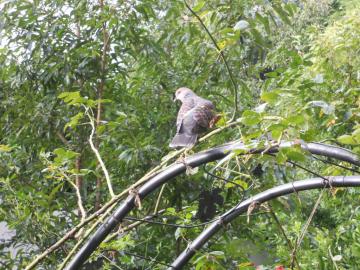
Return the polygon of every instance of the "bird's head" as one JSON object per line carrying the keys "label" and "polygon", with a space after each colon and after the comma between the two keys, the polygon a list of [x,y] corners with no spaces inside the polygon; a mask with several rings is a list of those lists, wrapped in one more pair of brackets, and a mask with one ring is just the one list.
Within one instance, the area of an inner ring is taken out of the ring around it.
{"label": "bird's head", "polygon": [[174,102],[177,100],[180,100],[182,103],[185,99],[185,98],[195,95],[195,94],[191,89],[184,87],[180,87],[182,88],[177,89],[175,93]]}

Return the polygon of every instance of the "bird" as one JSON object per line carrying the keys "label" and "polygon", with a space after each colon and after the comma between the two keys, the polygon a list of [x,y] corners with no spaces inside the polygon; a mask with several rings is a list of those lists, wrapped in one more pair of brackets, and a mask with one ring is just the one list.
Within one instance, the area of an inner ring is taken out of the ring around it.
{"label": "bird", "polygon": [[182,102],[182,104],[178,112],[176,124],[176,133],[174,137],[168,147],[174,148],[178,148],[182,147],[191,148],[194,146],[197,141],[198,135],[204,132],[209,128],[212,128],[220,117],[215,114],[215,107],[212,102],[197,95],[190,89],[185,87],[181,87],[176,90],[175,95],[174,101],[178,100]]}

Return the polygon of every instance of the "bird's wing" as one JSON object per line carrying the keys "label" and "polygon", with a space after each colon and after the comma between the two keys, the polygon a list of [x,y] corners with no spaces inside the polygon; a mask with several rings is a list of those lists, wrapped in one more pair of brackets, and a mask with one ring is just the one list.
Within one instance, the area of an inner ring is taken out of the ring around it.
{"label": "bird's wing", "polygon": [[208,101],[201,103],[193,109],[192,114],[193,114],[193,118],[199,126],[200,126],[204,128],[208,128],[210,122],[214,116],[213,109],[214,109],[214,105],[209,101]]}
{"label": "bird's wing", "polygon": [[186,117],[184,116],[195,107],[195,104],[194,99],[190,98],[185,101],[187,102],[183,102],[182,105],[179,110],[177,117],[177,123],[176,121],[177,129],[177,133],[180,131],[184,117]]}

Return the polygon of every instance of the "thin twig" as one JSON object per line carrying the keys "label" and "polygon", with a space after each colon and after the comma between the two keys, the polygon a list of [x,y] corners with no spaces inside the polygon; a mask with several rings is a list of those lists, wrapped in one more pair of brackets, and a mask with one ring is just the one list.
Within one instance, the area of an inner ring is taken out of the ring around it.
{"label": "thin twig", "polygon": [[[287,160],[286,162],[295,166],[296,167],[297,167],[318,177],[321,178],[326,181],[329,182],[329,179],[325,177],[320,174],[313,171],[301,165],[300,165],[297,163],[290,160]],[[275,155],[274,154],[266,153],[269,155],[275,157]]]}
{"label": "thin twig", "polygon": [[158,225],[166,226],[170,227],[181,228],[189,229],[191,228],[202,227],[211,223],[219,219],[218,217],[212,220],[204,222],[199,224],[189,225],[184,225],[171,223],[167,223],[146,219],[131,217],[124,217],[124,220],[139,221],[143,221],[141,222],[148,223]]}
{"label": "thin twig", "polygon": [[229,183],[232,184],[237,187],[241,189],[242,192],[246,192],[245,191],[244,187],[239,184],[235,182],[224,178],[220,176],[214,175],[216,174],[209,172],[210,171],[206,170],[206,166],[202,167],[204,168],[205,173],[209,175],[214,178],[218,179],[225,182],[225,183]]}
{"label": "thin twig", "polygon": [[[119,234],[120,232],[123,236],[126,232],[130,231],[135,228],[142,224],[147,222],[147,221],[159,216],[161,214],[165,212],[166,210],[167,209],[162,209],[157,212],[157,214],[152,214],[148,215],[143,218],[139,219],[139,220],[128,225],[124,227],[120,227],[118,231],[107,237],[104,241],[105,243],[110,241],[117,237]],[[186,206],[179,210],[179,212],[190,207]]]}
{"label": "thin twig", "polygon": [[241,123],[240,121],[233,121],[235,122],[227,123],[227,124],[216,129],[208,133],[204,136],[199,139],[199,142],[202,142],[206,140],[210,137],[216,134],[221,132],[223,130],[230,127],[237,125]]}
{"label": "thin twig", "polygon": [[[240,176],[247,178],[251,178],[251,175],[244,173],[239,172],[241,171],[236,171],[234,167],[233,169],[226,168],[222,166],[218,166],[217,168],[219,169],[223,169],[222,170],[231,172],[235,173]],[[235,166],[237,166],[236,164]],[[237,156],[236,157],[237,159]],[[239,169],[239,166],[238,167]]]}
{"label": "thin twig", "polygon": [[[81,193],[79,187],[74,183],[73,182],[65,173],[61,172],[61,173],[66,180],[73,186],[76,192],[77,200],[78,207],[81,215],[81,217],[80,221],[83,223],[86,217],[86,212],[82,202]],[[82,227],[77,233],[75,236],[75,238],[79,238],[82,236],[84,227],[83,229]]]}
{"label": "thin twig", "polygon": [[187,8],[196,18],[200,23],[212,41],[224,63],[230,79],[232,83],[233,87],[234,108],[234,111],[232,116],[229,122],[231,122],[235,120],[236,115],[238,111],[238,96],[237,98],[238,92],[238,88],[235,82],[235,80],[231,71],[228,63],[223,52],[219,47],[216,40],[215,39],[206,26],[202,20],[197,14],[189,5],[186,1],[187,0],[183,0]]}
{"label": "thin twig", "polygon": [[[271,206],[267,204],[266,207],[266,208],[271,215],[275,221],[284,238],[285,239],[290,250],[293,250],[293,246],[290,240],[287,236],[285,231],[282,225],[276,215]],[[294,260],[296,264],[298,269],[301,269],[297,259],[296,255],[294,255]]]}
{"label": "thin twig", "polygon": [[85,220],[86,216],[86,212],[83,206],[82,200],[79,188],[78,187],[70,178],[70,177],[66,175],[66,174],[62,172],[61,174],[62,174],[67,181],[68,182],[72,185],[76,192],[77,199],[77,203],[81,214],[81,222],[83,222]]}
{"label": "thin twig", "polygon": [[158,211],[158,209],[162,195],[166,185],[166,183],[163,185],[162,186],[158,196],[155,206],[153,214],[156,215]]}
{"label": "thin twig", "polygon": [[[80,200],[81,203],[81,191],[82,187],[83,179],[80,173],[81,167],[81,157],[79,154],[76,158],[75,163],[75,168],[77,173],[75,175],[75,184],[77,188],[77,191],[78,197]],[[79,205],[79,210],[81,217],[81,221],[82,221],[86,218],[86,214],[85,211],[82,211]],[[81,236],[83,231],[83,227],[77,234],[75,237],[76,238],[79,236]]]}
{"label": "thin twig", "polygon": [[326,164],[330,164],[338,167],[355,173],[359,173],[360,175],[360,171],[355,169],[344,166],[331,161],[316,157],[317,156],[312,155],[313,158],[322,162]]}
{"label": "thin twig", "polygon": [[[128,217],[123,218],[126,220],[130,220],[139,222],[152,224],[157,225],[172,227],[179,228],[189,229],[193,228],[202,227],[214,222],[220,219],[220,217],[217,217],[211,220],[197,224],[188,225],[184,225],[172,223],[167,223],[158,221],[154,221],[147,218],[142,218]],[[241,217],[256,216],[265,214],[267,212],[259,212],[257,213],[251,213],[244,215],[239,215],[236,217]],[[153,217],[158,217],[158,215],[157,215]]]}
{"label": "thin twig", "polygon": [[69,143],[61,132],[57,131],[56,130],[56,134],[61,141],[66,145],[69,146]]}
{"label": "thin twig", "polygon": [[101,254],[100,255],[100,256],[107,260],[111,265],[118,269],[122,270],[124,269],[120,267],[115,263],[107,257],[105,255]]}
{"label": "thin twig", "polygon": [[172,266],[168,264],[161,262],[149,257],[147,257],[140,255],[128,252],[122,251],[123,253],[127,255],[136,257],[142,259],[146,260],[147,261],[151,261],[151,262],[166,266],[173,268],[172,267]]}
{"label": "thin twig", "polygon": [[335,260],[331,251],[331,246],[329,246],[328,249],[329,255],[333,263],[336,270],[339,270],[338,265],[337,265]]}
{"label": "thin twig", "polygon": [[311,222],[320,203],[325,190],[326,189],[322,189],[321,193],[320,193],[318,198],[314,206],[310,215],[307,220],[301,233],[295,245],[291,255],[291,269],[295,268],[294,267],[294,262],[297,250],[298,250],[301,244],[306,233]]}
{"label": "thin twig", "polygon": [[[156,217],[160,214],[164,213],[167,210],[165,209],[161,209],[163,210],[159,210],[157,214],[151,214],[146,216],[142,219],[133,223],[130,224],[124,227],[120,226],[117,232],[114,233],[107,237],[104,241],[105,243],[110,241],[114,239],[115,237],[119,236],[119,234],[120,232],[123,236],[126,232],[130,231],[140,225],[144,223],[145,221],[150,220]],[[189,207],[184,207],[182,210]]]}
{"label": "thin twig", "polygon": [[105,176],[106,181],[108,186],[109,192],[112,198],[116,196],[115,195],[112,186],[109,174],[98,150],[95,146],[93,142],[93,138],[95,131],[95,126],[93,118],[93,116],[89,114],[89,108],[87,108],[85,112],[88,117],[90,122],[89,122],[92,128],[91,133],[89,139],[90,146],[93,152],[94,152],[101,167]]}

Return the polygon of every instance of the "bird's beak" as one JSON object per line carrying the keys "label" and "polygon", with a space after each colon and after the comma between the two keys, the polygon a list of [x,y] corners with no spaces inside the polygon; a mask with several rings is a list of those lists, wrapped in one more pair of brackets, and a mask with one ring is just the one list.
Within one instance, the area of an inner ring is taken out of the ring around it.
{"label": "bird's beak", "polygon": [[175,94],[173,96],[173,102],[176,102],[178,100]]}

